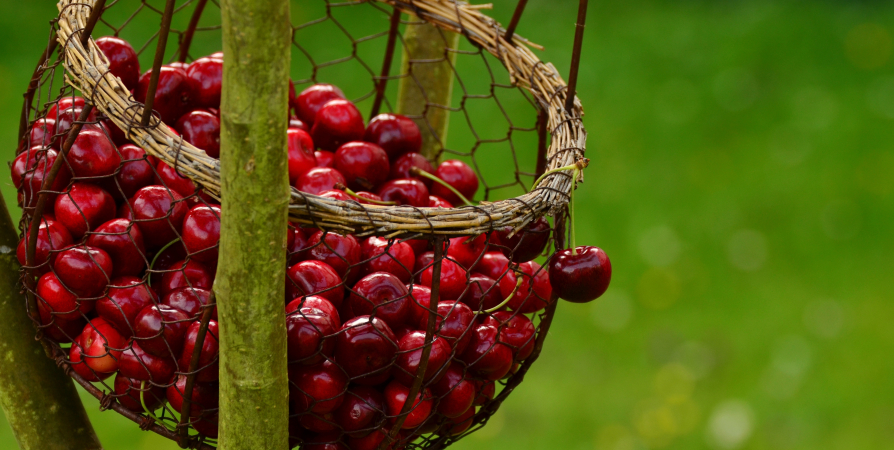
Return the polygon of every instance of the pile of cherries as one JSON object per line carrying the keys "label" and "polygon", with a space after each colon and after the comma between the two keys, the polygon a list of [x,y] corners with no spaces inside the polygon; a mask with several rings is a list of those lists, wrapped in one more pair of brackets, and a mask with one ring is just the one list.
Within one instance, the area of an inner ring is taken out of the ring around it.
{"label": "pile of cherries", "polygon": [[[432,241],[342,235],[305,226],[289,226],[285,308],[287,319],[292,444],[307,449],[377,449],[398,421],[420,367],[425,365],[421,387],[390,448],[400,448],[423,434],[458,435],[469,428],[477,408],[494,397],[497,381],[512,375],[534,350],[536,329],[530,317],[559,297],[578,302],[594,300],[606,290],[612,269],[603,251],[591,246],[558,253],[548,271],[533,260],[546,250],[552,228],[542,217],[515,234],[509,229],[443,241],[440,273],[436,277]],[[35,291],[43,331],[58,343],[68,343],[71,368],[88,381],[99,382],[115,374],[114,396],[126,409],[151,414],[166,402],[205,436],[217,437],[218,379],[218,325],[212,290],[217,265],[221,207],[190,180],[129,141],[125,133],[105,117],[91,115],[76,138],[51,186],[39,228],[33,261],[26,261],[27,236],[18,244],[17,257],[37,279]],[[334,85],[316,84],[297,94],[291,84],[288,138],[289,180],[299,192],[364,203],[450,208],[465,204],[479,189],[476,173],[462,161],[448,160],[435,167],[419,153],[422,135],[414,122],[404,116],[382,113],[365,124],[359,111]],[[219,53],[187,63],[162,66],[154,102],[154,111],[184,139],[214,157],[220,157],[220,101],[223,55]],[[69,129],[86,106],[83,97],[64,97],[32,126],[28,142],[11,166],[21,206],[31,212]],[[128,43],[113,36],[95,41],[109,59],[111,73],[119,77],[138,101],[146,101],[150,72],[141,74],[136,54]],[[198,356],[189,410],[183,408],[187,379],[205,312],[212,314]],[[422,359],[428,329],[434,330],[427,361]],[[438,280],[438,303],[431,305],[434,278]]]}

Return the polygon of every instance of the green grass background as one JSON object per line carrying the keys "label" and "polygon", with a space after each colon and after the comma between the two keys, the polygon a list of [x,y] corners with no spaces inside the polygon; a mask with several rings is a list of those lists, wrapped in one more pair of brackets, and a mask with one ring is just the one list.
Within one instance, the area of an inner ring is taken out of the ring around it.
{"label": "green grass background", "polygon": [[[894,449],[894,364],[890,355],[894,340],[894,257],[894,135],[894,3],[877,1],[631,1],[591,2],[579,86],[589,134],[587,155],[593,160],[576,198],[578,243],[602,246],[612,258],[615,279],[605,297],[588,305],[561,304],[541,359],[487,427],[456,445],[464,449]],[[54,1],[8,2],[0,21],[0,159],[12,160],[21,98],[55,12]],[[525,13],[518,32],[547,48],[537,54],[567,75],[577,2],[533,0]],[[95,428],[107,449],[172,449],[176,447],[84,398]],[[505,137],[508,124],[492,100],[468,100],[469,119],[453,114],[449,147],[466,152],[475,141],[468,122],[481,139]],[[473,158],[490,186],[515,181],[509,146],[504,144],[483,144]],[[298,40],[323,60],[343,55],[350,43],[331,22],[298,34]],[[321,70],[320,77],[339,83],[355,98],[370,90],[369,75],[358,60]],[[490,82],[481,56],[460,55],[458,66],[468,94],[486,94]],[[386,15],[355,13],[337,10],[346,27],[358,36],[386,28]],[[532,126],[531,107],[511,90],[497,89],[509,117],[519,126]],[[531,133],[517,132],[513,139],[520,167],[530,169],[533,144]],[[292,2],[296,22],[321,15],[317,1]],[[123,37],[144,43],[156,18],[126,28]],[[490,14],[506,24],[515,2],[496,0]],[[196,43],[196,54],[217,50],[213,31]],[[306,77],[308,66],[296,51],[293,77]],[[0,448],[16,447],[8,427],[0,427]],[[360,52],[380,53],[384,39],[359,44]],[[10,206],[16,199],[7,174],[0,187]],[[519,194],[520,186],[491,191],[490,199]],[[361,102],[361,111],[369,111],[369,99]],[[141,58],[149,66],[151,50]]]}

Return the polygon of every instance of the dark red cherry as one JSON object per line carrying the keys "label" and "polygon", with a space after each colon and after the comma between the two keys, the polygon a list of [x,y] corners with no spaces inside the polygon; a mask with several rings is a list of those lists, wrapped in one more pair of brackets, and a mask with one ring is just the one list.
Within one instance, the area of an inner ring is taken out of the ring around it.
{"label": "dark red cherry", "polygon": [[[318,433],[329,433],[333,435],[337,435],[338,426],[335,424],[332,412],[321,414],[307,412],[299,416],[299,422],[303,428],[311,432]],[[304,448],[317,448],[315,449],[340,448],[338,447],[328,447],[328,444],[324,444],[320,443],[316,445],[313,444],[309,445],[306,441]]]}
{"label": "dark red cherry", "polygon": [[220,135],[221,127],[219,118],[210,112],[203,110],[194,110],[180,117],[175,126],[176,130],[180,133],[183,139],[196,147],[205,151],[210,157],[219,158],[220,154]]}
{"label": "dark red cherry", "polygon": [[438,335],[444,338],[447,342],[451,344],[457,354],[460,354],[466,349],[473,334],[474,321],[475,315],[469,307],[462,303],[455,301],[443,301],[438,303],[437,312],[436,328]]}
{"label": "dark red cherry", "polygon": [[119,374],[131,378],[140,380],[151,381],[157,384],[166,384],[172,381],[173,376],[177,368],[173,359],[167,358],[160,358],[144,351],[136,341],[131,340],[128,346],[122,353],[119,363]]}
{"label": "dark red cherry", "polygon": [[342,201],[353,201],[354,199],[343,191],[337,190],[327,190],[320,193],[319,196],[325,198],[329,198]]}
{"label": "dark red cherry", "polygon": [[394,160],[407,153],[419,153],[422,142],[422,137],[419,129],[413,120],[403,115],[385,113],[378,115],[371,119],[365,131],[363,140],[376,144],[384,149],[390,159]]}
{"label": "dark red cherry", "polygon": [[449,418],[453,418],[461,416],[471,409],[476,395],[476,388],[474,383],[467,379],[464,367],[456,362],[452,362],[448,367],[441,378],[432,384],[431,389],[433,393],[438,399],[437,406],[437,412]]}
{"label": "dark red cherry", "polygon": [[181,240],[173,242],[163,250],[153,256],[154,264],[151,272],[148,272],[150,277],[151,285],[159,286],[166,270],[170,269],[174,264],[186,258],[187,254]]}
{"label": "dark red cherry", "polygon": [[163,161],[159,161],[156,168],[158,178],[161,184],[175,192],[184,198],[192,196],[196,191],[197,186],[193,181],[185,176]]}
{"label": "dark red cherry", "polygon": [[56,123],[55,119],[50,119],[42,118],[37,120],[32,124],[28,139],[27,146],[31,148],[48,148],[54,146],[58,148],[58,141],[55,136],[56,134]]}
{"label": "dark red cherry", "polygon": [[374,388],[363,386],[353,386],[348,391],[341,406],[333,412],[333,416],[337,425],[346,433],[365,434],[361,431],[372,426],[384,413],[384,398],[380,391]]}
{"label": "dark red cherry", "polygon": [[342,279],[348,274],[348,282],[360,278],[361,270],[359,264],[361,260],[361,252],[360,245],[353,235],[340,235],[335,233],[318,230],[309,237],[308,244],[310,248],[307,252],[307,258],[324,262],[331,266]]}
{"label": "dark red cherry", "polygon": [[[100,116],[100,125],[105,129],[115,145],[120,147],[129,143],[129,140],[126,132],[120,128],[110,119],[106,116]],[[121,159],[124,159],[123,155]]]}
{"label": "dark red cherry", "polygon": [[293,186],[300,177],[308,172],[315,167],[317,167],[317,163],[314,151],[314,144],[309,134],[304,130],[290,127],[287,132],[289,182]]}
{"label": "dark red cherry", "polygon": [[[181,287],[170,292],[163,297],[162,303],[182,311],[192,318],[199,319],[205,306],[210,304],[212,296],[212,292],[208,289],[192,287]],[[215,306],[212,315],[213,320],[217,320],[217,307]]]}
{"label": "dark red cherry", "polygon": [[361,252],[364,263],[362,271],[364,275],[376,272],[386,272],[395,276],[404,283],[409,283],[414,269],[415,257],[413,250],[408,243],[395,240],[390,240],[374,236],[363,241],[361,245]]}
{"label": "dark red cherry", "polygon": [[[479,184],[478,178],[474,171],[464,162],[457,160],[448,160],[441,163],[435,172],[436,176],[454,188],[470,200],[478,190]],[[455,205],[460,205],[464,203],[450,190],[438,183],[433,183],[431,191],[432,194],[442,198]]]}
{"label": "dark red cherry", "polygon": [[[467,271],[460,265],[448,258],[444,258],[441,262],[441,269],[439,282],[439,298],[443,300],[455,300],[459,298],[465,290]],[[421,284],[430,287],[432,286],[433,278],[434,264],[425,269],[422,273],[420,280]]]}
{"label": "dark red cherry", "polygon": [[218,246],[220,238],[220,219],[221,211],[219,207],[199,205],[192,208],[185,216],[181,238],[191,258],[204,263],[215,264],[218,258]]}
{"label": "dark red cherry", "polygon": [[509,261],[507,257],[500,252],[494,251],[487,251],[473,268],[472,271],[486,276],[498,282],[503,278],[508,271]]}
{"label": "dark red cherry", "polygon": [[514,358],[516,362],[526,359],[533,351],[535,343],[535,336],[536,330],[531,320],[522,314],[505,311],[498,311],[487,317],[482,323],[496,327],[499,331],[499,342],[506,344],[513,350]]}
{"label": "dark red cherry", "polygon": [[311,260],[300,262],[290,267],[287,271],[286,295],[290,299],[295,299],[302,296],[309,296],[314,295],[319,296],[329,301],[337,308],[341,305],[344,297],[344,288],[341,278],[333,268],[322,261]]}
{"label": "dark red cherry", "polygon": [[[432,396],[429,388],[424,388],[417,394],[409,411],[401,427],[403,429],[413,429],[421,425],[430,415],[432,408]],[[403,408],[408,399],[410,388],[396,381],[392,381],[384,388],[384,393],[387,415],[391,424],[395,423]]]}
{"label": "dark red cherry", "polygon": [[407,287],[409,294],[410,312],[408,321],[413,327],[425,330],[430,316],[431,291],[429,287],[417,284]]}
{"label": "dark red cherry", "polygon": [[[373,204],[373,202],[380,202],[382,201],[381,197],[373,193],[365,191],[355,191],[356,197],[354,200],[358,201],[362,204]],[[370,199],[372,201],[366,201]]]}
{"label": "dark red cherry", "polygon": [[333,190],[337,184],[345,185],[346,181],[343,175],[335,169],[323,167],[317,167],[310,170],[303,175],[299,177],[295,185],[298,190],[307,193],[317,195],[327,190]]}
{"label": "dark red cherry", "polygon": [[304,296],[306,297],[297,298],[286,305],[286,313],[287,315],[304,307],[317,309],[329,316],[331,323],[335,325],[336,329],[341,327],[340,315],[336,307],[328,300],[320,296]]}
{"label": "dark red cherry", "polygon": [[117,277],[111,281],[109,289],[105,297],[96,302],[96,310],[98,315],[105,320],[125,337],[131,337],[134,333],[134,328],[136,317],[143,309],[153,304],[157,301],[154,291],[139,278],[132,276]]}
{"label": "dark red cherry", "polygon": [[36,290],[37,300],[42,307],[59,319],[72,321],[77,319],[90,312],[94,309],[95,301],[81,301],[61,283],[55,274],[51,272],[45,274],[39,279]]}
{"label": "dark red cherry", "polygon": [[186,74],[189,80],[192,94],[192,99],[195,105],[201,107],[220,108],[223,70],[223,60],[218,58],[204,57],[192,62],[186,69]]}
{"label": "dark red cherry", "polygon": [[95,43],[100,49],[109,61],[109,70],[112,74],[120,79],[128,90],[133,90],[138,84],[140,73],[140,67],[138,58],[136,53],[130,44],[126,41],[115,36],[104,36],[95,40]]}
{"label": "dark red cherry", "polygon": [[88,367],[96,372],[105,373],[115,372],[118,368],[121,354],[126,345],[126,339],[104,320],[99,317],[89,322],[84,328],[81,335],[77,338],[76,343],[80,346],[81,356]]}
{"label": "dark red cherry", "polygon": [[500,304],[503,300],[499,286],[494,279],[479,274],[474,274],[469,278],[468,287],[459,300],[468,306],[474,311],[480,311],[492,309]]}
{"label": "dark red cherry", "polygon": [[[190,418],[202,416],[204,411],[216,409],[219,407],[219,385],[215,382],[206,383],[200,382],[194,382],[188,414]],[[183,413],[183,405],[186,388],[187,376],[181,375],[177,377],[177,381],[166,389],[166,397],[171,407],[179,413]]]}
{"label": "dark red cherry", "polygon": [[488,239],[486,235],[481,234],[473,238],[467,237],[450,238],[447,250],[447,256],[466,268],[472,268],[481,257],[487,247]]}
{"label": "dark red cherry", "polygon": [[510,347],[500,342],[498,338],[498,329],[491,325],[482,324],[473,329],[471,341],[464,352],[460,354],[459,359],[468,364],[468,369],[470,373],[488,380],[499,380],[508,373],[512,366],[513,360],[513,353]]}
{"label": "dark red cherry", "polygon": [[376,317],[387,323],[389,327],[393,328],[404,323],[407,319],[410,312],[410,308],[407,289],[401,280],[394,275],[384,272],[377,272],[366,276],[356,283],[351,291],[349,299],[351,310],[356,315],[367,315]]}
{"label": "dark red cherry", "polygon": [[113,185],[106,188],[113,197],[119,197],[130,198],[141,188],[150,185],[154,183],[155,175],[150,159],[142,148],[132,144],[126,144],[119,147],[118,150],[121,156],[122,163],[120,168],[114,179]]}
{"label": "dark red cherry", "polygon": [[354,318],[344,323],[336,336],[335,361],[355,383],[363,385],[377,385],[387,380],[390,376],[397,348],[396,339],[391,329],[383,320],[363,315]]}
{"label": "dark red cherry", "polygon": [[335,153],[334,166],[345,177],[347,186],[354,190],[372,190],[386,180],[390,169],[388,156],[382,148],[372,143],[355,141],[342,144]]}
{"label": "dark red cherry", "polygon": [[[23,173],[21,180],[20,193],[20,203],[24,206],[32,207],[36,205],[40,193],[43,189],[43,186],[46,176],[49,175],[57,157],[57,153],[52,150],[48,150],[44,153],[39,151],[36,153],[37,157],[34,161],[25,158],[26,169]],[[57,196],[56,192],[60,192],[64,190],[71,180],[71,174],[68,168],[68,165],[63,163],[52,182],[48,187],[47,196],[48,201],[53,202]],[[14,166],[12,170],[16,170]]]}
{"label": "dark red cherry", "polygon": [[[337,432],[318,432],[321,434],[317,434],[304,438],[301,446],[301,450],[352,450],[341,441],[341,434]],[[311,415],[300,416],[303,424],[306,417],[314,417]],[[306,426],[304,427],[310,429],[310,428]]]}
{"label": "dark red cherry", "polygon": [[318,364],[309,366],[293,365],[289,367],[290,395],[292,403],[296,412],[301,413],[310,411],[319,414],[323,414],[333,411],[340,406],[344,399],[344,394],[347,390],[348,380],[344,373],[336,364],[328,360]]}
{"label": "dark red cherry", "polygon": [[354,104],[346,100],[336,99],[325,104],[314,116],[311,134],[314,143],[320,148],[325,150],[334,151],[343,144],[352,141],[359,141],[363,139],[364,131],[364,125],[362,116]]}
{"label": "dark red cherry", "polygon": [[[379,428],[366,435],[361,437],[356,437],[352,436],[347,439],[348,445],[351,450],[379,450],[382,443],[388,436],[389,431],[385,428]],[[393,450],[396,443],[392,443],[385,446],[382,450]]]}
{"label": "dark red cherry", "polygon": [[476,412],[474,407],[470,407],[466,412],[455,418],[451,418],[447,419],[438,434],[441,434],[451,436],[459,436],[471,427]]}
{"label": "dark red cherry", "polygon": [[112,260],[105,251],[88,246],[70,248],[60,252],[54,264],[54,272],[65,287],[82,298],[99,297],[109,282],[113,271]]}
{"label": "dark red cherry", "polygon": [[132,208],[134,220],[138,225],[143,233],[146,247],[150,249],[157,249],[179,237],[183,219],[188,209],[180,194],[162,186],[155,185],[141,188],[129,202]]}
{"label": "dark red cherry", "polygon": [[570,249],[561,250],[554,255],[550,263],[549,272],[549,281],[558,297],[574,303],[584,303],[594,300],[603,294],[609,286],[611,275],[611,264],[609,258],[601,248],[589,246],[578,246],[575,253]]}
{"label": "dark red cherry", "polygon": [[[398,345],[399,349],[393,373],[395,380],[405,385],[411,385],[418,373],[425,344],[426,331],[413,331],[400,338]],[[444,366],[450,361],[452,348],[443,338],[433,336],[427,364],[423,378],[424,383],[433,379],[436,375],[440,375]]]}
{"label": "dark red cherry", "polygon": [[194,260],[184,260],[171,265],[163,276],[162,281],[156,288],[159,294],[163,296],[179,288],[187,287],[209,289],[213,286],[214,276],[214,272],[207,266]]}
{"label": "dark red cherry", "polygon": [[34,146],[27,151],[19,154],[13,161],[11,165],[11,178],[16,189],[22,189],[24,178],[26,173],[37,168],[40,162],[48,157],[54,160],[57,154],[55,150],[46,147]]}
{"label": "dark red cherry", "polygon": [[416,259],[414,265],[414,278],[417,283],[421,283],[422,276],[425,270],[431,268],[433,264],[434,260],[434,252],[430,250],[419,253],[418,251],[416,254]]}
{"label": "dark red cherry", "polygon": [[119,374],[115,379],[114,384],[115,399],[126,408],[137,413],[144,413],[145,410],[153,411],[159,408],[165,400],[165,387],[145,383],[141,380],[126,377]]}
{"label": "dark red cherry", "polygon": [[334,167],[334,153],[329,151],[319,150],[314,152],[317,163],[316,162],[316,167]]}
{"label": "dark red cherry", "polygon": [[501,295],[504,299],[511,298],[508,303],[508,308],[521,313],[530,313],[542,310],[552,301],[552,290],[547,271],[534,261],[518,264],[522,280],[516,289],[518,273],[510,270],[499,282]]}
{"label": "dark red cherry", "polygon": [[429,207],[442,208],[452,208],[455,206],[441,198],[436,196],[430,195],[429,198]]}
{"label": "dark red cherry", "polygon": [[112,175],[119,169],[121,158],[114,143],[100,130],[85,127],[75,140],[66,157],[74,176],[87,178],[104,177]]}
{"label": "dark red cherry", "polygon": [[[299,363],[303,365],[312,365],[321,363],[324,359],[331,357],[334,349],[334,339],[326,337],[337,333],[340,324],[335,323],[330,314],[319,309],[305,306],[287,314],[286,323],[288,350],[288,357],[290,362]],[[292,302],[301,302],[300,298]]]}
{"label": "dark red cherry", "polygon": [[316,114],[324,105],[333,100],[341,99],[345,99],[343,92],[338,88],[330,84],[316,84],[305,89],[297,97],[295,103],[296,112],[302,121],[309,126],[313,125]]}
{"label": "dark red cherry", "polygon": [[306,257],[307,241],[307,236],[300,228],[290,227],[289,228],[288,248],[289,264],[294,264],[301,261]]}
{"label": "dark red cherry", "polygon": [[[48,272],[55,261],[59,251],[73,245],[73,238],[67,229],[61,224],[53,220],[43,219],[39,225],[37,243],[35,250],[34,261],[34,267],[40,266],[39,272],[44,273]],[[26,256],[28,239],[28,234],[26,231],[26,236],[21,239],[17,247],[16,254],[19,264],[23,266],[27,266]]]}
{"label": "dark red cherry", "polygon": [[[196,369],[196,381],[203,382],[216,381],[219,377],[219,363],[218,359],[219,347],[219,335],[218,322],[214,320],[210,320],[202,344]],[[197,343],[198,336],[201,326],[201,322],[195,321],[190,324],[185,335],[183,348],[178,363],[181,371],[188,371],[190,366],[191,359]]]}
{"label": "dark red cherry", "polygon": [[418,180],[414,179],[395,179],[387,182],[378,189],[377,194],[385,201],[393,201],[400,205],[406,205],[418,207],[428,207],[428,202],[429,192],[425,184]]}
{"label": "dark red cherry", "polygon": [[89,382],[95,382],[102,381],[110,376],[115,372],[98,372],[94,370],[86,364],[86,358],[82,356],[82,346],[79,342],[82,336],[78,335],[73,342],[69,351],[69,363],[73,371]]}
{"label": "dark red cherry", "polygon": [[543,217],[541,217],[530,223],[512,237],[509,237],[513,227],[506,227],[493,233],[494,239],[493,243],[502,246],[499,250],[513,262],[520,263],[530,261],[542,254],[548,243],[551,230],[549,222]]}
{"label": "dark red cherry", "polygon": [[151,305],[144,308],[137,316],[135,320],[135,339],[146,352],[161,358],[178,358],[183,347],[185,334],[190,324],[190,319],[186,313],[166,305]]}
{"label": "dark red cherry", "polygon": [[89,231],[97,228],[115,217],[115,203],[111,196],[104,190],[92,184],[80,183],[74,183],[67,193],[59,195],[56,199],[54,207],[54,213],[56,220],[67,228],[74,238],[80,238]]}
{"label": "dark red cherry", "polygon": [[95,231],[88,236],[87,245],[104,250],[112,258],[113,268],[112,276],[137,276],[146,267],[147,261],[146,251],[142,233],[138,225],[126,219],[113,219],[99,226]]}
{"label": "dark red cherry", "polygon": [[46,118],[49,119],[56,119],[60,111],[63,111],[73,106],[80,107],[84,107],[86,103],[84,98],[76,96],[64,96],[57,101],[48,111]]}
{"label": "dark red cherry", "polygon": [[[64,142],[67,138],[67,134],[75,122],[79,120],[84,108],[83,106],[72,106],[64,109],[60,109],[56,118],[56,122],[55,133],[57,137],[55,144],[57,148],[61,148]],[[104,135],[106,132],[102,126],[96,124],[96,109],[89,111],[86,122],[82,127],[81,131],[94,131]]]}
{"label": "dark red cherry", "polygon": [[[162,66],[160,70],[153,108],[160,116],[162,121],[169,124],[174,123],[188,110],[192,103],[190,84],[189,78],[186,71],[181,68],[166,66]],[[133,95],[137,101],[145,103],[152,73],[151,69],[141,76]]]}
{"label": "dark red cherry", "polygon": [[494,399],[496,388],[496,382],[492,380],[488,380],[477,378],[472,378],[471,380],[476,387],[476,395],[474,403],[475,406],[481,406]]}

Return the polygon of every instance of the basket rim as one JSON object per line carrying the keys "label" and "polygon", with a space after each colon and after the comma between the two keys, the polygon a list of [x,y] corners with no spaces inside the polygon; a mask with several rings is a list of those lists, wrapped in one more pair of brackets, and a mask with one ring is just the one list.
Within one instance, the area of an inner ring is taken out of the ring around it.
{"label": "basket rim", "polygon": [[[426,207],[363,205],[356,201],[342,201],[301,192],[292,186],[289,201],[289,217],[291,221],[332,231],[350,233],[360,236],[378,235],[390,238],[401,238],[437,235],[448,236],[475,235],[506,227],[518,230],[544,215],[555,215],[566,207],[575,182],[583,180],[582,173],[573,181],[569,170],[548,174],[536,188],[518,197],[450,209]],[[386,4],[442,29],[462,34],[474,45],[484,49],[500,60],[509,73],[512,84],[526,89],[546,113],[548,130],[552,138],[546,152],[547,170],[571,165],[584,156],[587,134],[582,122],[583,108],[576,96],[570,112],[565,109],[567,85],[552,64],[542,62],[530,49],[535,46],[515,33],[509,42],[505,40],[505,29],[495,20],[483,14],[480,7],[452,0],[367,0]],[[174,167],[180,173],[198,184],[213,197],[220,198],[220,162],[176,135],[159,119],[154,117],[147,128],[133,126],[143,114],[144,105],[133,98],[120,79],[110,73],[108,60],[90,36],[86,46],[72,37],[85,27],[96,0],[61,0],[58,4],[59,14],[57,40],[64,55],[65,81],[77,89],[133,141],[151,155]]]}

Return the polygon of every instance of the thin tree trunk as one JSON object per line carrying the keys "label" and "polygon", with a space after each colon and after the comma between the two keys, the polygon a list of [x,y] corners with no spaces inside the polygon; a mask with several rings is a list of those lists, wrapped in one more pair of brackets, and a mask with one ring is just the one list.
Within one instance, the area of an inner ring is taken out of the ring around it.
{"label": "thin tree trunk", "polygon": [[222,0],[224,68],[221,114],[221,164],[222,216],[219,266],[214,288],[218,301],[221,340],[220,421],[219,447],[224,450],[288,449],[288,390],[284,301],[286,253],[287,213],[289,193],[286,138],[290,45],[289,0]]}
{"label": "thin tree trunk", "polygon": [[[442,107],[450,106],[455,73],[453,69],[456,53],[446,50],[458,48],[460,34],[443,30],[427,23],[407,25],[403,41],[405,45],[402,58],[401,73],[410,73],[409,77],[401,78],[398,93],[397,113],[411,116],[425,114],[424,118],[414,119],[419,127],[423,137],[422,154],[431,160],[435,160],[446,142],[450,112]],[[409,64],[411,60],[426,61]],[[431,60],[441,60],[436,62],[426,62]]]}
{"label": "thin tree trunk", "polygon": [[0,195],[0,403],[20,447],[29,450],[101,449],[100,443],[91,425],[72,381],[46,355],[42,346],[34,339],[35,329],[24,308],[25,301],[19,293],[19,265],[14,254],[18,239],[16,228],[11,220],[4,199]]}

